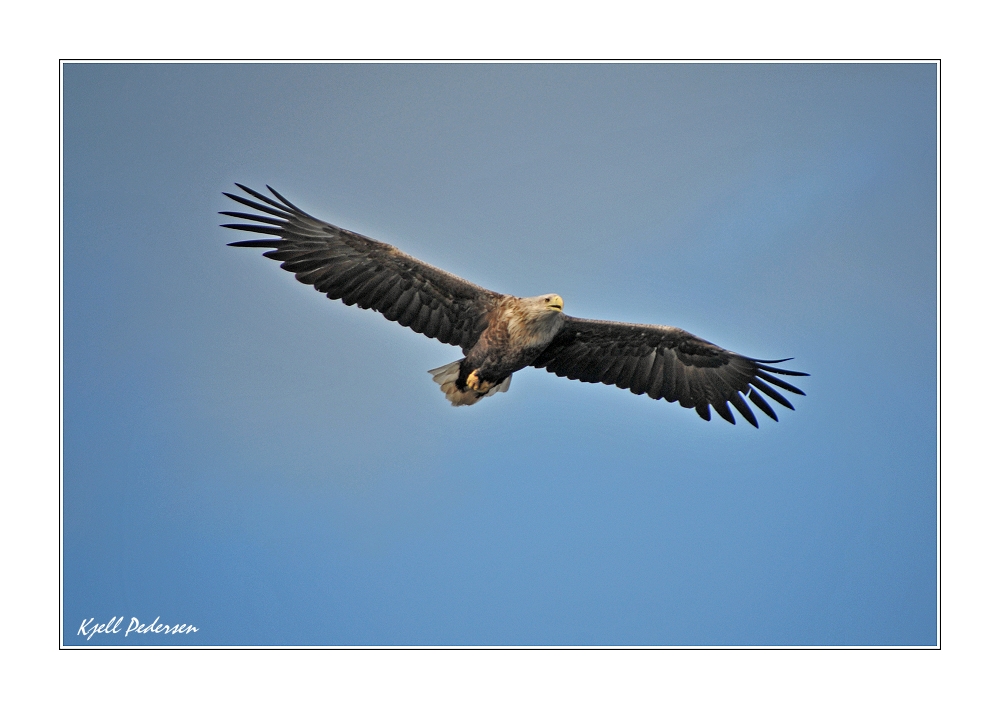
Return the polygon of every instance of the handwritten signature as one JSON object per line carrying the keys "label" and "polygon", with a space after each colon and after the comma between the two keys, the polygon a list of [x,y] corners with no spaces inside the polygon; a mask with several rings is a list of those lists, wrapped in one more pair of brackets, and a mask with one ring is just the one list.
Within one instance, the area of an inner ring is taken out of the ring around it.
{"label": "handwritten signature", "polygon": [[[183,623],[172,625],[159,623],[161,617],[157,616],[153,622],[148,624],[141,624],[136,617],[132,617],[125,631],[125,638],[131,633],[142,634],[152,633],[161,634],[183,634],[196,633],[199,629],[193,625]],[[119,634],[124,617],[113,616],[107,623],[95,623],[95,618],[84,619],[76,635],[85,635],[88,641],[97,634]]]}

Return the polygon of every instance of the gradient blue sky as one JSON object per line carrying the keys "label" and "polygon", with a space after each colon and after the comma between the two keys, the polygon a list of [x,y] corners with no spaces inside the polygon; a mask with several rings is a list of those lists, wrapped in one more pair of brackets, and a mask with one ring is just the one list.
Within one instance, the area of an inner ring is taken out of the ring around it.
{"label": "gradient blue sky", "polygon": [[[559,645],[932,645],[936,643],[936,65],[68,65],[64,67],[64,643],[77,644],[81,619],[120,616],[198,625],[197,636],[95,636],[88,644]],[[470,408],[451,408],[425,371],[461,354],[366,311],[330,302],[254,252],[228,248],[218,212],[235,180],[260,189],[266,182],[313,215],[385,241],[491,289],[521,295],[560,292],[571,315],[675,325],[750,357],[796,357],[808,396],[755,431],[609,387],[571,382],[537,370],[516,373],[510,391]]]}

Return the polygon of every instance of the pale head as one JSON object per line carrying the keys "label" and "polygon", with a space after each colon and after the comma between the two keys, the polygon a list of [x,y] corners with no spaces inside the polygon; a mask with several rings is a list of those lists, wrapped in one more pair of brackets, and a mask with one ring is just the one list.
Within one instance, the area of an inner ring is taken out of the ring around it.
{"label": "pale head", "polygon": [[563,300],[557,293],[527,298],[517,298],[514,312],[518,314],[508,320],[508,328],[513,338],[524,346],[537,346],[547,344],[555,335],[564,319],[562,314]]}
{"label": "pale head", "polygon": [[553,293],[526,299],[525,300],[530,301],[539,311],[549,311],[562,312],[564,304],[563,299],[558,295]]}

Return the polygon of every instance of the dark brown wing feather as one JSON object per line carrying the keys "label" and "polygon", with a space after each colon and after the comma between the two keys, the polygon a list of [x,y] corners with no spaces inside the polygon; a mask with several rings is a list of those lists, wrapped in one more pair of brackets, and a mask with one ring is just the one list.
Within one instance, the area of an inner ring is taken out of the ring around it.
{"label": "dark brown wing feather", "polygon": [[386,318],[450,345],[459,345],[465,352],[473,346],[486,326],[489,313],[502,296],[413,258],[392,246],[321,221],[303,212],[268,186],[277,201],[241,185],[236,185],[259,202],[240,195],[224,193],[233,200],[258,211],[251,213],[223,211],[223,215],[244,219],[252,223],[223,224],[227,228],[266,234],[274,238],[235,242],[231,246],[271,248],[264,256],[282,263],[281,268],[295,273],[296,280],[313,286],[329,298],[382,313]]}
{"label": "dark brown wing feather", "polygon": [[794,408],[772,385],[796,394],[805,395],[802,391],[775,376],[809,376],[803,373],[776,368],[771,365],[784,360],[760,360],[749,358],[721,348],[678,328],[580,319],[566,316],[563,326],[551,344],[539,356],[532,365],[570,379],[616,385],[635,393],[679,403],[686,408],[694,408],[703,419],[711,420],[710,407],[730,423],[736,423],[729,403],[752,425],[758,426],[755,415],[743,397],[745,395],[764,413],[777,421],[776,415],[760,392],[789,409]]}

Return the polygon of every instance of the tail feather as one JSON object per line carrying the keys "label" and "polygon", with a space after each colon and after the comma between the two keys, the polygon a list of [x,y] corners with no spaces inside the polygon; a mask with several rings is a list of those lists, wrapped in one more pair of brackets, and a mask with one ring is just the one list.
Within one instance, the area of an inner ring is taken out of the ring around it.
{"label": "tail feather", "polygon": [[512,375],[507,378],[484,394],[469,389],[459,390],[457,384],[462,359],[428,371],[439,386],[453,406],[473,405],[483,398],[490,396],[498,392],[506,392],[509,388]]}

